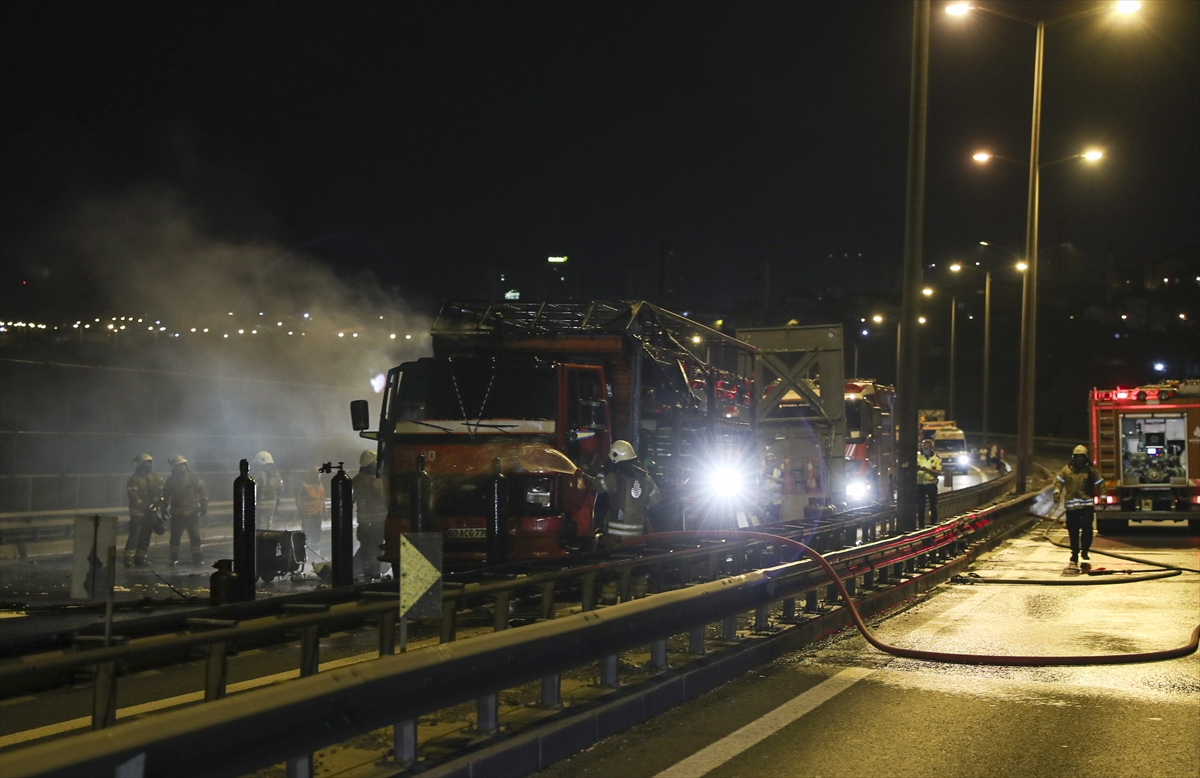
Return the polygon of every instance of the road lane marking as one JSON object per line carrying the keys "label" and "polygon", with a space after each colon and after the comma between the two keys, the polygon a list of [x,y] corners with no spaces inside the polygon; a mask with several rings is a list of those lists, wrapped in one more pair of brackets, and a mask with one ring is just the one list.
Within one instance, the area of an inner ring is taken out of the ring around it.
{"label": "road lane marking", "polygon": [[31,701],[37,699],[35,696],[29,695],[26,696],[18,697],[0,701],[0,708],[17,703]]}
{"label": "road lane marking", "polygon": [[657,774],[654,778],[699,778],[764,740],[874,672],[873,668],[850,667],[838,673],[740,729]]}

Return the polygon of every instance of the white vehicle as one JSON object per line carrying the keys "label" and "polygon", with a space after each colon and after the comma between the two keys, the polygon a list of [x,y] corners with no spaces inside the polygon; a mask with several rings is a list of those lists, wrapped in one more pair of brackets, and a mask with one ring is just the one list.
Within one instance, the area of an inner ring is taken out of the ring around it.
{"label": "white vehicle", "polygon": [[942,458],[942,472],[952,472],[958,474],[967,474],[972,461],[971,453],[967,450],[965,436],[962,430],[953,427],[935,429],[933,436],[935,453]]}

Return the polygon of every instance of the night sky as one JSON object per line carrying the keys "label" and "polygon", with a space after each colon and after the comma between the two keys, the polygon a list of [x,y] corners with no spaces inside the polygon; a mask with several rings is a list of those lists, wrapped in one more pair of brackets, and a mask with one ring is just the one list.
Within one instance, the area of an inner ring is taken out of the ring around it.
{"label": "night sky", "polygon": [[[338,272],[370,271],[405,294],[430,299],[460,294],[461,282],[491,264],[520,273],[559,253],[578,261],[594,296],[623,295],[623,270],[666,242],[676,247],[687,271],[685,298],[722,305],[752,293],[753,277],[767,261],[782,284],[891,289],[902,254],[912,9],[907,2],[699,3],[22,3],[0,3],[0,242],[3,303],[11,312],[30,298],[21,281],[58,287],[79,282],[44,241],[75,207],[149,186],[175,190],[216,236],[339,255]],[[1200,242],[1200,3],[1147,1],[1133,18],[1102,12],[1047,30],[1042,158],[1050,161],[1096,145],[1108,154],[1098,166],[1064,163],[1043,172],[1042,245],[1070,242],[1090,266],[1137,263]],[[1024,239],[1026,171],[1019,165],[976,166],[969,155],[982,148],[1021,159],[1028,156],[1034,29],[992,16],[949,17],[940,1],[933,6],[926,240],[927,263],[963,256],[982,239],[1020,250]],[[1071,2],[996,2],[994,7],[1035,20],[1099,5]]]}

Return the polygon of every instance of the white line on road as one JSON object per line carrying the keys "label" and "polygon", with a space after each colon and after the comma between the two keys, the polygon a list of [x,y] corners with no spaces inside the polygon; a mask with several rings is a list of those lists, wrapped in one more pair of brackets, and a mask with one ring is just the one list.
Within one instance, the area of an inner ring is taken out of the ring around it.
{"label": "white line on road", "polygon": [[875,669],[869,668],[851,667],[840,672],[747,725],[658,774],[655,778],[699,778],[777,732],[872,673]]}

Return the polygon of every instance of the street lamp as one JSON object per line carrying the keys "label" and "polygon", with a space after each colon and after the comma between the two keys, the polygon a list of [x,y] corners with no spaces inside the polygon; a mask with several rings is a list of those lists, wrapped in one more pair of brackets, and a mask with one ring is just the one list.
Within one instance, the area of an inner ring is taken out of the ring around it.
{"label": "street lamp", "polygon": [[950,418],[955,419],[954,397],[955,393],[955,363],[956,341],[956,319],[957,305],[956,294],[950,294],[940,293],[929,287],[922,288],[922,294],[928,298],[936,294],[950,297],[951,301],[950,353],[949,366],[949,383],[948,406],[947,411]]}
{"label": "street lamp", "polygon": [[965,16],[969,10],[978,10],[1035,27],[1036,33],[1027,208],[1026,257],[1029,271],[1025,273],[1022,316],[1021,364],[1019,374],[1018,409],[1018,447],[1017,493],[1025,493],[1032,464],[1032,445],[1034,422],[1036,352],[1037,268],[1038,215],[1040,180],[1040,141],[1045,27],[1113,7],[1121,14],[1130,14],[1140,9],[1140,3],[1124,0],[1113,6],[1101,6],[1066,15],[1053,20],[1032,22],[1024,18],[981,6],[959,3],[947,7],[947,13],[956,16]]}

